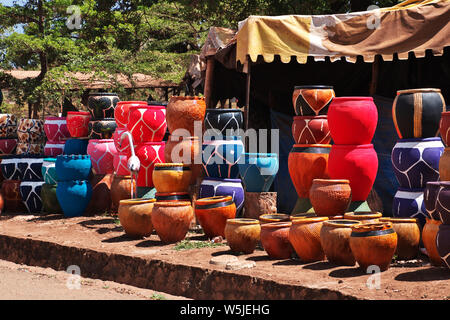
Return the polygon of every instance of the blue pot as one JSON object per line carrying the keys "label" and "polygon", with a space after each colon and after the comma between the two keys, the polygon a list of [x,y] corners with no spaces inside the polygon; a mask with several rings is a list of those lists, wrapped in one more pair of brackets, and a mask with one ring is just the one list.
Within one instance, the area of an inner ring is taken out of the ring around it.
{"label": "blue pot", "polygon": [[22,174],[22,181],[43,181],[42,170],[42,166],[44,158],[45,157],[28,155],[23,157],[18,160],[18,167]]}
{"label": "blue pot", "polygon": [[42,205],[41,192],[42,186],[44,183],[44,181],[22,181],[20,185],[20,192],[23,202],[27,209],[28,213],[40,213],[42,209]]}
{"label": "blue pot", "polygon": [[202,148],[203,150],[202,158],[203,164],[207,177],[235,179],[239,177],[239,168],[237,163],[241,157],[244,151],[244,147],[240,137],[236,136],[232,136],[230,137],[225,137],[225,140],[214,140],[204,141]]}
{"label": "blue pot", "polygon": [[231,179],[209,178],[204,178],[200,186],[199,193],[199,198],[203,198],[217,196],[231,196],[236,206],[236,213],[238,214],[241,210],[243,206],[245,196],[243,187],[240,179]]}
{"label": "blue pot", "polygon": [[73,217],[82,216],[86,209],[91,199],[92,195],[92,187],[91,183],[87,180],[76,180],[72,181],[62,181],[58,182],[56,189],[56,195],[65,217]]}
{"label": "blue pot", "polygon": [[42,175],[46,184],[53,185],[57,183],[56,166],[56,158],[45,158],[42,165],[41,172],[42,170]]}
{"label": "blue pot", "polygon": [[64,146],[64,150],[63,154],[68,155],[83,155],[87,154],[87,148],[89,141],[88,139],[68,139],[65,144]]}
{"label": "blue pot", "polygon": [[5,180],[22,180],[23,175],[20,169],[19,168],[18,163],[20,160],[20,156],[6,156],[2,158],[0,166],[1,168],[2,174]]}
{"label": "blue pot", "polygon": [[425,207],[424,196],[424,189],[413,189],[399,188],[394,197],[393,201],[393,205],[392,209],[394,217],[406,217],[417,218],[421,227],[425,226],[426,219],[424,218],[429,218]]}
{"label": "blue pot", "polygon": [[57,158],[55,168],[56,166],[56,174],[59,182],[60,181],[85,180],[89,180],[89,177],[91,170],[92,165],[90,155],[58,155]]}
{"label": "blue pot", "polygon": [[243,183],[247,192],[268,192],[274,180],[279,168],[278,157],[277,153],[244,153],[243,156],[239,162],[239,169],[242,180]]}

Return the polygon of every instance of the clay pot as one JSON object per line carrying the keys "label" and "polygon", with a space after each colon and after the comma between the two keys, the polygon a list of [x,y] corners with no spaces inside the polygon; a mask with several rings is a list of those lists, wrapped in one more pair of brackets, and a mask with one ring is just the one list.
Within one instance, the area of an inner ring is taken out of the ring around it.
{"label": "clay pot", "polygon": [[67,113],[66,122],[68,130],[71,136],[75,138],[84,137],[88,137],[89,131],[89,123],[91,119],[91,114],[88,112],[78,111],[80,112],[69,111]]}
{"label": "clay pot", "polygon": [[325,259],[325,255],[322,248],[320,240],[320,234],[323,222],[329,219],[326,217],[310,217],[312,218],[294,219],[292,220],[292,224],[289,231],[289,240],[298,256],[303,262],[310,262],[321,261]]}
{"label": "clay pot", "polygon": [[292,222],[271,222],[269,223],[261,224],[260,240],[263,247],[266,252],[271,259],[290,259],[293,253],[294,253],[294,249],[291,244],[289,240],[289,235]]}
{"label": "clay pot", "polygon": [[56,158],[44,158],[41,168],[41,174],[43,178],[45,183],[49,185],[56,185],[58,180],[57,181],[56,166]]}
{"label": "clay pot", "polygon": [[124,199],[119,201],[118,216],[121,224],[126,234],[131,237],[141,238],[150,236],[153,230],[153,226],[151,217],[154,204],[157,201],[154,199],[141,199]]}
{"label": "clay pot", "polygon": [[4,156],[1,161],[0,166],[2,172],[2,176],[3,176],[5,180],[22,180],[23,175],[19,168],[18,164],[20,160],[20,157],[15,155],[10,155],[12,156]]}
{"label": "clay pot", "polygon": [[20,191],[20,187],[21,181],[19,180],[3,180],[1,187],[1,193],[4,203],[4,211],[15,212],[22,212],[26,210],[21,197]]}
{"label": "clay pot", "polygon": [[92,195],[87,207],[84,211],[85,215],[90,216],[107,213],[111,211],[112,203],[112,184],[114,176],[113,174],[96,174],[88,181],[92,187]]}
{"label": "clay pot", "polygon": [[0,114],[0,138],[16,138],[17,136],[17,119],[15,115],[13,114]]}
{"label": "clay pot", "polygon": [[374,135],[377,126],[378,116],[377,108],[373,101],[373,97],[335,97],[330,105],[328,113],[328,123],[330,130],[331,136],[335,144],[342,145],[359,145],[370,144]]}
{"label": "clay pot", "polygon": [[349,180],[316,179],[314,179],[309,192],[309,198],[317,216],[335,216],[344,214],[347,210],[351,202],[352,192],[350,187]]}
{"label": "clay pot", "polygon": [[191,222],[194,217],[193,209],[190,202],[177,201],[167,202],[157,202],[154,203],[151,215],[151,219],[155,230],[162,242],[167,243],[174,243],[184,239],[189,229]]}
{"label": "clay pot", "polygon": [[41,192],[42,186],[44,183],[44,181],[22,181],[20,184],[20,190],[21,198],[26,208],[29,213],[40,213],[42,209],[42,205]]}
{"label": "clay pot", "polygon": [[158,192],[184,192],[188,191],[191,179],[191,171],[189,165],[185,165],[181,163],[156,163],[152,175],[153,184]]}
{"label": "clay pot", "polygon": [[243,208],[245,196],[243,187],[240,179],[230,179],[208,178],[204,178],[200,185],[199,192],[199,198],[206,198],[216,196],[231,196],[236,206],[236,214],[239,214],[242,208]]}
{"label": "clay pot", "polygon": [[2,138],[4,139],[0,139],[0,155],[9,155],[15,153],[15,151],[17,144],[17,139]]}
{"label": "clay pot", "polygon": [[62,213],[62,210],[60,206],[56,195],[56,191],[57,185],[55,184],[50,184],[44,183],[42,186],[41,193],[42,207],[43,211],[52,214],[57,214]]}
{"label": "clay pot", "polygon": [[438,135],[441,115],[445,111],[445,102],[440,89],[412,89],[410,90],[401,90],[397,91],[397,95],[393,103],[392,112],[393,121],[399,137],[401,139],[434,137]]}
{"label": "clay pot", "polygon": [[44,121],[39,119],[25,119],[23,118],[19,120],[17,129],[17,133],[19,142],[31,144],[40,144],[44,142],[45,138],[44,125]]}
{"label": "clay pot", "polygon": [[39,144],[27,143],[20,142],[17,144],[16,153],[18,155],[25,155],[23,156],[32,155],[43,155],[44,153],[44,144],[37,143]]}
{"label": "clay pot", "polygon": [[450,142],[450,111],[445,111],[447,112],[442,112],[441,117],[439,128],[440,128],[440,134],[445,145],[448,146],[449,146]]}
{"label": "clay pot", "polygon": [[237,130],[243,130],[243,125],[244,119],[243,112],[239,109],[206,109],[206,112],[204,120],[204,127],[207,133],[205,134],[219,135],[224,136],[228,136],[238,134]]}
{"label": "clay pot", "polygon": [[400,185],[400,187],[412,189],[424,189],[427,181],[437,181],[439,178],[439,160],[444,150],[444,146],[442,143],[440,138],[427,138],[423,139],[408,139],[398,140],[392,151],[391,159],[395,175]]}
{"label": "clay pot", "polygon": [[90,155],[92,164],[92,169],[95,174],[114,174],[114,166],[113,164],[114,156],[117,152],[114,145],[113,139],[90,139],[87,150],[87,154]]}
{"label": "clay pot", "polygon": [[450,179],[450,148],[445,148],[445,149],[439,161],[439,168],[440,180],[443,181],[449,181]]}
{"label": "clay pot", "polygon": [[44,155],[48,157],[55,157],[64,153],[65,143],[64,141],[47,141],[47,142],[44,147]]}
{"label": "clay pot", "polygon": [[199,141],[199,137],[189,137],[173,136],[171,134],[166,142],[164,153],[165,161],[168,162],[172,162],[188,164],[190,165],[192,174],[191,177],[191,184],[195,184],[198,178],[201,178],[203,175],[202,156],[202,147]]}
{"label": "clay pot", "polygon": [[426,183],[426,187],[424,193],[423,202],[427,213],[430,218],[436,220],[440,220],[439,216],[436,211],[436,201],[439,189],[440,189],[440,183],[441,182],[438,181],[434,182],[428,182]]}
{"label": "clay pot", "polygon": [[75,180],[71,181],[59,181],[57,186],[56,193],[58,201],[62,209],[63,213],[65,217],[73,217],[82,216],[86,209],[91,199],[92,195],[92,186],[90,182],[85,180]]}
{"label": "clay pot", "polygon": [[53,141],[59,141],[68,138],[70,138],[70,133],[68,129],[67,124],[66,117],[47,117],[45,118],[44,127],[44,131],[46,135],[48,140]]}
{"label": "clay pot", "polygon": [[378,168],[378,158],[372,144],[360,145],[335,145],[332,146],[328,163],[329,175],[331,179],[346,179],[350,181],[350,185],[352,192],[352,201],[364,201],[367,199],[376,177]]}
{"label": "clay pot", "polygon": [[241,140],[241,137],[235,136],[224,137],[225,140],[214,140],[204,141],[202,147],[203,151],[202,160],[205,172],[208,177],[219,178],[236,179],[239,175],[239,167],[238,163],[244,151],[244,146]]}
{"label": "clay pot", "polygon": [[355,220],[359,221],[364,224],[371,223],[378,223],[380,218],[382,217],[382,213],[378,212],[346,212],[348,213],[344,213],[344,219],[349,220]]}
{"label": "clay pot", "polygon": [[288,214],[276,213],[272,213],[268,214],[263,214],[258,217],[260,218],[258,218],[261,224],[277,222],[288,222],[290,221],[290,217]]}
{"label": "clay pot", "polygon": [[335,96],[335,94],[332,86],[314,85],[308,86],[295,86],[292,99],[293,99],[293,105],[295,112],[297,116],[309,116],[326,115],[328,111],[330,104]]}
{"label": "clay pot", "polygon": [[[318,216],[314,213],[294,213],[296,214],[291,214],[289,217],[291,221],[295,219],[300,219],[314,217]],[[330,216],[329,219],[331,218]]]}
{"label": "clay pot", "polygon": [[449,270],[450,268],[450,225],[446,225],[442,224],[439,228],[436,238],[436,244],[438,253],[444,264]]}
{"label": "clay pot", "polygon": [[308,198],[313,179],[325,179],[329,178],[328,169],[328,156],[331,149],[331,145],[313,145],[294,145],[289,154],[288,160],[289,174],[299,197],[304,198]]}
{"label": "clay pot", "polygon": [[404,260],[410,260],[416,258],[418,254],[419,250],[419,245],[421,236],[421,232],[419,227],[418,220],[414,218],[399,217],[395,218],[388,217],[384,217],[379,219],[381,223],[382,222],[391,222],[395,231],[397,234],[397,245],[395,253],[399,259]]}
{"label": "clay pot", "polygon": [[217,236],[221,236],[225,239],[225,235],[224,231],[227,219],[233,219],[236,215],[236,207],[231,196],[216,196],[214,197],[202,198],[195,200],[195,215],[204,232],[209,238],[213,238]]}
{"label": "clay pot", "polygon": [[116,93],[107,93],[98,92],[94,93],[90,93],[88,99],[88,108],[93,118],[95,119],[114,118],[114,110],[116,106],[119,101],[119,98]]}
{"label": "clay pot", "polygon": [[328,125],[328,120],[326,115],[321,116],[294,116],[293,120],[292,129],[292,133],[294,140],[294,144],[329,144],[331,140],[331,137]]}
{"label": "clay pot", "polygon": [[82,180],[87,180],[90,174],[92,165],[91,159],[89,155],[61,155],[57,156],[55,164],[56,174],[58,181],[68,181],[81,179]]}
{"label": "clay pot", "polygon": [[42,171],[42,167],[44,158],[39,156],[31,156],[27,157],[19,158],[18,163],[18,167],[21,172],[21,177],[23,181],[43,181]]}
{"label": "clay pot", "polygon": [[136,182],[132,180],[131,176],[124,176],[114,175],[112,180],[110,192],[111,196],[112,204],[112,208],[117,211],[120,201],[125,199],[129,199],[136,195]]}
{"label": "clay pot", "polygon": [[145,142],[161,142],[163,139],[167,129],[166,116],[166,108],[162,105],[139,105],[129,107],[129,120],[127,124],[127,129],[131,134],[133,138],[133,142],[137,144]]}
{"label": "clay pot", "polygon": [[148,187],[152,188],[154,186],[152,178],[155,163],[164,163],[164,152],[165,142],[145,142],[137,145],[135,152],[140,161],[140,169],[138,173],[137,184],[138,187]]}
{"label": "clay pot", "polygon": [[[183,129],[188,131],[190,136],[199,136],[203,133],[203,126],[206,110],[205,98],[201,97],[179,96],[172,96],[167,106],[167,112],[166,116],[168,129],[172,135],[185,135],[180,132],[174,132],[178,129]],[[202,130],[201,132],[195,132],[195,128],[194,125],[197,120],[199,122],[199,126]]]}
{"label": "clay pot", "polygon": [[255,219],[239,218],[234,219],[228,219],[226,223],[225,230],[225,235],[226,239],[231,251],[236,252],[242,252],[246,254],[250,254],[253,253],[260,238],[261,227],[259,221]]}
{"label": "clay pot", "polygon": [[426,250],[431,264],[435,266],[442,266],[443,262],[437,250],[437,246],[436,242],[437,234],[439,230],[439,226],[443,223],[441,221],[432,219],[426,218],[426,223],[423,228],[422,233],[422,241],[424,246]]}
{"label": "clay pot", "polygon": [[87,153],[87,149],[89,141],[88,139],[83,139],[73,138],[75,139],[70,139],[66,140],[64,147],[64,151],[63,154],[68,155],[86,155]]}
{"label": "clay pot", "polygon": [[447,225],[450,224],[450,181],[445,181],[440,183],[440,188],[437,196],[436,203],[436,210],[440,220],[442,223]]}
{"label": "clay pot", "polygon": [[324,221],[320,233],[320,240],[323,251],[328,261],[336,265],[353,266],[356,261],[351,250],[349,242],[352,231],[351,226],[361,224],[359,221],[354,220],[336,219],[337,220]]}
{"label": "clay pot", "polygon": [[112,139],[114,133],[117,127],[117,125],[114,118],[107,118],[103,119],[92,120],[89,122],[88,129],[89,133],[88,134],[90,139]]}
{"label": "clay pot", "polygon": [[268,192],[275,178],[279,168],[278,157],[277,153],[243,153],[244,161],[239,161],[238,167],[244,185],[247,192]]}
{"label": "clay pot", "polygon": [[185,192],[179,192],[161,193],[157,192],[155,196],[157,202],[158,201],[164,201],[162,202],[169,201],[191,201],[191,199],[189,193]]}
{"label": "clay pot", "polygon": [[399,188],[394,197],[392,207],[392,212],[394,217],[398,217],[417,218],[421,227],[425,224],[425,218],[428,217],[425,207],[424,196],[424,189],[413,189]]}
{"label": "clay pot", "polygon": [[129,108],[132,106],[142,106],[140,105],[146,106],[148,102],[142,101],[118,101],[114,111],[114,117],[116,121],[118,129],[119,128],[125,128],[128,122],[129,116]]}

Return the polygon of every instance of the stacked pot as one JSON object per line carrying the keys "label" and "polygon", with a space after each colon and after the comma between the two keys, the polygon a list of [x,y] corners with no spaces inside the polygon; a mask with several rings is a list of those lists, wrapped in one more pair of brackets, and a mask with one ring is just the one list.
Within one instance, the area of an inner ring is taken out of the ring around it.
{"label": "stacked pot", "polygon": [[58,179],[56,173],[56,158],[44,158],[42,166],[42,174],[44,181],[41,191],[41,195],[43,210],[45,212],[54,214],[63,212],[60,206],[56,195],[57,183]]}
{"label": "stacked pot", "polygon": [[0,155],[8,155],[15,154],[17,145],[17,120],[15,115],[11,114],[0,114]]}
{"label": "stacked pot", "polygon": [[44,121],[39,119],[27,119],[23,118],[18,121],[17,131],[18,141],[16,154],[21,155],[40,155],[44,154],[45,133],[44,128]]}
{"label": "stacked pot", "polygon": [[19,159],[17,165],[21,173],[22,178],[20,185],[20,192],[23,203],[29,213],[40,213],[42,209],[42,204],[41,191],[44,184],[44,180],[42,172],[42,166],[44,161],[44,157],[37,155],[27,155]]}
{"label": "stacked pot", "polygon": [[1,186],[1,194],[3,199],[4,205],[4,211],[13,212],[22,212],[26,210],[26,207],[24,206],[20,192],[20,186],[23,175],[18,165],[21,157],[16,155],[8,155],[3,157],[0,165],[1,169],[2,175],[4,179]]}
{"label": "stacked pot", "polygon": [[44,131],[47,137],[47,141],[44,147],[44,152],[45,156],[50,157],[55,157],[59,155],[64,153],[64,147],[66,140],[71,137],[70,133],[68,129],[67,124],[66,117],[56,117],[53,116],[45,118],[44,127]]}

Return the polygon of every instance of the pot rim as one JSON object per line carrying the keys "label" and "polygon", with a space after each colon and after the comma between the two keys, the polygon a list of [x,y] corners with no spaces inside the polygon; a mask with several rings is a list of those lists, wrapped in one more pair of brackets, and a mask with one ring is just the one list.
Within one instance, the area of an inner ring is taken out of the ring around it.
{"label": "pot rim", "polygon": [[373,231],[379,231],[391,229],[393,226],[392,222],[378,222],[374,223],[364,223],[357,225],[352,226],[352,232],[359,233],[361,233]]}
{"label": "pot rim", "polygon": [[418,223],[419,220],[417,218],[407,217],[382,217],[378,220],[380,220],[380,222],[384,222],[401,223]]}
{"label": "pot rim", "polygon": [[189,193],[187,192],[157,192],[156,191],[155,196],[162,196],[179,195],[189,195]]}
{"label": "pot rim", "polygon": [[441,93],[441,90],[437,88],[417,88],[415,89],[411,89],[397,90],[397,95],[407,93],[412,93],[429,92],[437,92]]}
{"label": "pot rim", "polygon": [[162,105],[150,105],[144,104],[146,105],[133,105],[129,107],[129,112],[130,112],[135,109],[143,108],[148,109],[156,109],[160,110],[161,109],[165,109],[166,107]]}
{"label": "pot rim", "polygon": [[238,178],[223,178],[209,177],[205,177],[202,181],[201,185],[206,180],[216,181],[225,182],[238,183],[242,183],[242,180]]}
{"label": "pot rim", "polygon": [[231,196],[214,196],[212,197],[208,197],[196,199],[195,204],[198,205],[204,205],[213,204],[223,202],[233,201]]}
{"label": "pot rim", "polygon": [[441,186],[448,187],[450,186],[450,181],[440,181],[439,185]]}
{"label": "pot rim", "polygon": [[316,217],[309,217],[293,219],[292,221],[292,225],[297,224],[303,224],[316,223],[323,222],[329,220],[329,218],[327,217],[322,217],[318,216]]}
{"label": "pot rim", "polygon": [[261,229],[271,229],[286,228],[290,228],[292,224],[292,222],[290,221],[281,221],[279,222],[271,222],[263,224],[261,224]]}
{"label": "pot rim", "polygon": [[131,101],[121,101],[117,102],[117,105],[122,104],[120,105],[125,104],[142,104],[147,105],[147,102],[145,101],[140,101],[135,100]]}
{"label": "pot rim", "polygon": [[67,116],[70,115],[89,115],[91,118],[91,116],[90,112],[84,111],[69,111],[67,112]]}
{"label": "pot rim", "polygon": [[169,101],[170,103],[170,100],[174,99],[175,100],[201,100],[205,101],[205,99],[204,97],[196,96],[172,96]]}
{"label": "pot rim", "polygon": [[309,120],[307,119],[316,120],[321,120],[329,118],[326,116],[328,115],[320,115],[316,116],[295,116],[293,117],[293,121],[300,120]]}
{"label": "pot rim", "polygon": [[182,169],[178,171],[191,171],[190,165],[181,163],[158,163],[154,164],[154,170],[158,171],[171,170]]}
{"label": "pot rim", "polygon": [[245,225],[258,225],[260,224],[259,220],[255,219],[247,218],[234,218],[230,219],[227,219],[226,223],[228,224]]}
{"label": "pot rim", "polygon": [[324,226],[329,226],[335,228],[351,228],[352,225],[357,225],[362,224],[361,221],[356,220],[344,219],[335,219],[337,220],[332,220],[324,221]]}
{"label": "pot rim", "polygon": [[419,143],[423,142],[436,141],[442,141],[441,138],[442,137],[428,137],[426,138],[412,138],[398,139],[396,142],[396,144],[406,143],[415,142]]}
{"label": "pot rim", "polygon": [[119,205],[138,204],[152,203],[156,202],[156,199],[154,198],[147,199],[141,198],[132,198],[130,199],[123,199],[119,201]]}
{"label": "pot rim", "polygon": [[223,113],[230,112],[238,112],[243,113],[243,111],[237,108],[231,108],[227,109],[223,108],[207,108],[206,111],[206,113],[211,112]]}
{"label": "pot rim", "polygon": [[[378,212],[364,211],[360,211],[362,212],[348,212],[344,213],[344,219],[348,219],[348,217],[355,217],[359,218],[363,220],[369,218],[369,219],[378,218],[382,217],[382,213]],[[349,218],[350,220],[352,219],[350,218]]]}
{"label": "pot rim", "polygon": [[187,206],[192,207],[192,205],[190,201],[155,201],[154,206],[167,207],[178,207]]}
{"label": "pot rim", "polygon": [[289,221],[290,217],[290,215],[282,213],[268,213],[264,214],[261,214],[258,218],[261,222],[261,219],[268,221],[275,220],[275,219],[278,220],[280,219],[280,221]]}
{"label": "pot rim", "polygon": [[318,216],[314,213],[298,213],[290,215],[290,219],[291,221],[295,219],[301,219],[313,217],[317,217]]}
{"label": "pot rim", "polygon": [[316,183],[320,183],[327,184],[325,183],[334,184],[350,184],[350,181],[347,179],[323,179],[319,178],[317,179],[313,179],[312,183],[314,184],[316,181]]}
{"label": "pot rim", "polygon": [[276,153],[245,153],[245,151],[242,155],[242,156],[247,157],[267,158],[278,158],[278,154]]}
{"label": "pot rim", "polygon": [[332,101],[332,104],[335,100],[338,101],[373,101],[373,97],[367,96],[342,96],[340,97],[334,97]]}
{"label": "pot rim", "polygon": [[374,149],[373,144],[369,144],[353,145],[340,145],[334,144],[332,147],[332,149],[347,149],[351,150],[360,149]]}
{"label": "pot rim", "polygon": [[300,85],[298,86],[294,86],[294,90],[297,89],[334,89],[334,87],[329,85]]}
{"label": "pot rim", "polygon": [[114,142],[114,139],[89,139],[89,143],[107,143]]}

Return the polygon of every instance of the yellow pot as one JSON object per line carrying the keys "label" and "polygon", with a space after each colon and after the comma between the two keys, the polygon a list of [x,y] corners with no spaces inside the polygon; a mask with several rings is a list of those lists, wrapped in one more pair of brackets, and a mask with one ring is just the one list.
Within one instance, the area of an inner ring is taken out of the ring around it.
{"label": "yellow pot", "polygon": [[127,199],[120,201],[118,211],[118,216],[121,224],[124,229],[126,234],[132,237],[144,237],[148,236],[152,233],[153,229],[153,225],[151,219],[151,215],[154,204],[156,201],[156,199]]}
{"label": "yellow pot", "polygon": [[228,219],[226,223],[225,230],[225,236],[228,243],[232,251],[237,252],[243,252],[247,254],[252,253],[255,249],[257,244],[260,239],[261,226],[258,220],[254,219],[240,218],[234,219]]}
{"label": "yellow pot", "polygon": [[156,163],[152,175],[152,179],[155,187],[158,193],[179,192],[187,192],[189,188],[192,173],[190,166],[185,164],[179,163]]}

